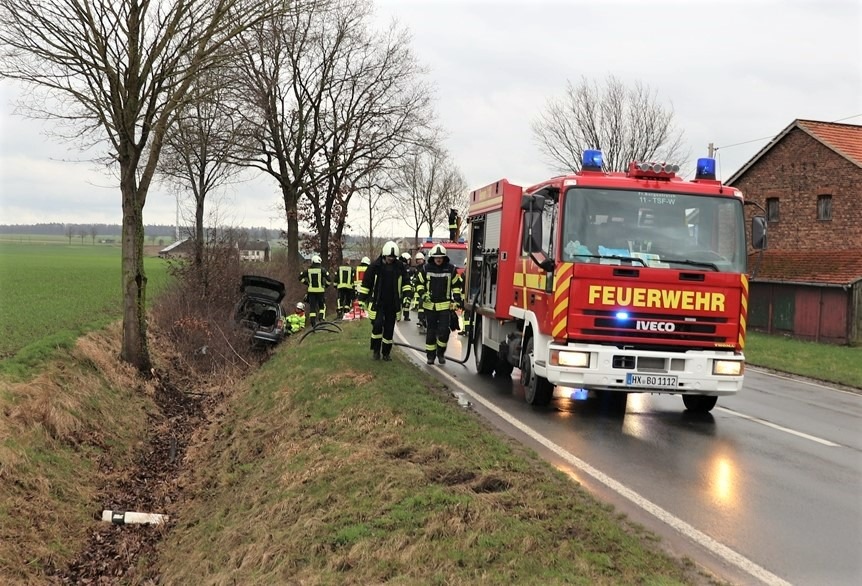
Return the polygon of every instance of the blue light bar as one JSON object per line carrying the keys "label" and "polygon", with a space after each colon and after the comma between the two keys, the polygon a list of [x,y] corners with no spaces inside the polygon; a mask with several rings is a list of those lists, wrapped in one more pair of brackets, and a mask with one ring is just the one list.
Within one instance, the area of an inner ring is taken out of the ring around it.
{"label": "blue light bar", "polygon": [[601,171],[603,166],[603,156],[602,151],[593,149],[588,149],[583,152],[582,161],[582,170]]}
{"label": "blue light bar", "polygon": [[696,179],[703,179],[716,180],[716,161],[712,158],[700,158],[697,160],[696,171]]}
{"label": "blue light bar", "polygon": [[628,312],[622,311],[618,311],[615,315],[616,319],[619,320],[626,320],[630,317],[629,316]]}

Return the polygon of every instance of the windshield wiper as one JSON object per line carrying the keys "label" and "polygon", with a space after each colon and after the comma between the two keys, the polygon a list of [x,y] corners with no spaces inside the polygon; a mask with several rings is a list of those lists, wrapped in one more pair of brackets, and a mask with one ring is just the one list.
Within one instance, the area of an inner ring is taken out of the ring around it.
{"label": "windshield wiper", "polygon": [[647,264],[645,260],[641,258],[615,255],[587,255],[577,254],[573,255],[573,259],[584,258],[609,259],[614,259],[616,260],[633,262],[636,261],[640,263],[646,268]]}
{"label": "windshield wiper", "polygon": [[662,257],[661,260],[662,263],[672,263],[689,265],[696,266],[706,267],[711,268],[714,272],[719,272],[719,269],[716,264],[709,262],[699,261],[695,261],[687,259],[668,259]]}

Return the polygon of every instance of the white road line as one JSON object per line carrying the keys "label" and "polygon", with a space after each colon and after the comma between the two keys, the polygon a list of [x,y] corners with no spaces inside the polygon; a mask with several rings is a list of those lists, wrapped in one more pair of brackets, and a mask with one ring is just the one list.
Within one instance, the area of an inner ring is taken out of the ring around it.
{"label": "white road line", "polygon": [[[773,586],[790,586],[790,583],[786,581],[690,525],[584,461],[570,453],[473,391],[444,370],[440,369],[439,373],[452,383],[457,386],[490,411],[517,429],[553,452],[571,465],[580,470],[682,534],[719,557],[766,584]],[[395,333],[405,344],[409,343],[399,331]]]}
{"label": "white road line", "polygon": [[841,445],[834,442],[781,426],[759,418],[751,416],[723,407],[716,407],[716,410],[757,423],[793,435],[831,447],[841,447]]}

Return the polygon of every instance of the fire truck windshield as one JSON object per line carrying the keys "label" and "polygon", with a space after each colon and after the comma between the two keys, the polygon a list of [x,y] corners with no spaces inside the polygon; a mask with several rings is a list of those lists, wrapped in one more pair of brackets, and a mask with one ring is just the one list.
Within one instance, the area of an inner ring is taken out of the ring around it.
{"label": "fire truck windshield", "polygon": [[718,197],[672,193],[584,188],[567,189],[561,229],[561,260],[568,262],[589,262],[607,264],[629,264],[662,268],[732,272],[744,272],[746,264],[743,205],[736,197]]}

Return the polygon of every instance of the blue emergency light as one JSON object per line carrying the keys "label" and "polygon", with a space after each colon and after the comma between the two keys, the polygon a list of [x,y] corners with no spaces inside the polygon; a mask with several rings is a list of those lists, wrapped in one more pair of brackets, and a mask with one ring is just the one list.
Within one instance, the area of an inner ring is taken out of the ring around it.
{"label": "blue emergency light", "polygon": [[602,151],[593,149],[588,149],[583,152],[582,161],[582,169],[590,171],[601,171],[603,167],[603,156]]}
{"label": "blue emergency light", "polygon": [[695,179],[701,179],[716,180],[716,160],[712,158],[699,158],[697,161]]}
{"label": "blue emergency light", "polygon": [[622,321],[628,320],[629,316],[628,312],[622,311],[617,311],[615,315],[616,319]]}

